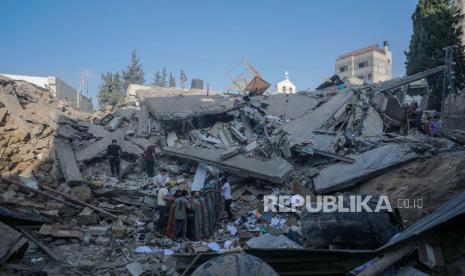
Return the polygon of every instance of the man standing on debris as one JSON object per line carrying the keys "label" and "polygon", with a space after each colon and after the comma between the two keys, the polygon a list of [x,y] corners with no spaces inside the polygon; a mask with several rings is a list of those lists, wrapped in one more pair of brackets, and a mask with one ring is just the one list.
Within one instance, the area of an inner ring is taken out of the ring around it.
{"label": "man standing on debris", "polygon": [[167,170],[163,168],[162,168],[159,173],[158,175],[153,178],[153,183],[157,186],[155,187],[159,188],[166,185],[169,180],[169,178],[167,175]]}
{"label": "man standing on debris", "polygon": [[121,147],[117,144],[117,140],[112,140],[112,142],[107,148],[107,155],[109,162],[112,176],[115,177],[119,177],[120,175],[120,157]]}
{"label": "man standing on debris", "polygon": [[146,168],[146,172],[148,176],[149,177],[153,177],[154,175],[155,155],[155,146],[153,145],[149,145],[144,153],[144,159]]}
{"label": "man standing on debris", "polygon": [[220,180],[220,185],[222,185],[221,189],[225,200],[225,211],[226,211],[228,215],[228,219],[232,221],[233,219],[234,221],[234,217],[231,211],[231,208],[230,208],[232,200],[231,189],[230,185],[227,181],[226,177],[223,176]]}
{"label": "man standing on debris", "polygon": [[187,192],[186,190],[182,190],[180,196],[176,199],[174,203],[175,233],[175,238],[186,238],[187,222],[187,209],[190,209],[189,203],[186,198]]}
{"label": "man standing on debris", "polygon": [[168,211],[168,208],[167,201],[169,197],[169,192],[167,188],[166,189],[165,184],[164,182],[161,186],[160,190],[158,192],[157,201],[159,213],[159,218],[157,227],[159,232],[162,230],[165,225],[166,219],[166,215]]}

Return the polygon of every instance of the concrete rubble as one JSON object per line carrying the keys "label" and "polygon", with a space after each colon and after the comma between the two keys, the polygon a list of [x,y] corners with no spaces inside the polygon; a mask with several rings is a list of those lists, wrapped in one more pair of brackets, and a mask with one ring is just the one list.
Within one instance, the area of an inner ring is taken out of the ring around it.
{"label": "concrete rubble", "polygon": [[[463,168],[463,130],[458,130],[447,136],[435,137],[408,127],[406,109],[395,93],[396,83],[346,87],[331,86],[315,91],[302,91],[296,94],[226,95],[217,92],[206,95],[205,91],[168,88],[130,86],[131,93],[126,102],[93,114],[83,113],[53,98],[43,89],[22,81],[0,80],[0,227],[0,264],[12,262],[11,256],[20,255],[19,265],[5,265],[5,273],[30,267],[50,273],[77,275],[177,275],[185,272],[193,273],[195,268],[208,261],[209,254],[223,254],[243,251],[249,254],[278,254],[276,250],[290,250],[312,255],[311,250],[320,250],[326,254],[345,254],[336,250],[376,250],[403,228],[401,218],[390,231],[378,236],[370,232],[385,224],[389,217],[378,218],[365,214],[352,214],[348,216],[326,216],[321,214],[264,212],[264,196],[299,195],[312,197],[323,194],[348,194],[365,190],[402,192],[401,188],[385,182],[380,189],[377,179],[394,172],[400,175],[411,166],[436,159],[451,160]],[[174,239],[171,233],[160,233],[155,227],[159,217],[157,202],[158,188],[145,172],[144,151],[152,144],[155,148],[155,172],[167,169],[171,191],[202,192],[199,210],[208,216],[200,231],[188,239]],[[226,219],[217,181],[223,173],[231,185],[234,220]],[[120,177],[111,177],[106,150],[114,139],[121,147]],[[460,192],[461,173],[457,175],[449,190],[451,194]],[[363,253],[351,266],[345,273],[367,260]],[[191,262],[184,266],[180,260],[192,256]],[[272,268],[282,272],[286,270],[273,262]],[[440,202],[433,202],[429,208],[437,208]],[[346,234],[357,229],[358,233],[352,236]],[[52,263],[59,258],[60,266]],[[437,186],[443,180],[435,179]]]}

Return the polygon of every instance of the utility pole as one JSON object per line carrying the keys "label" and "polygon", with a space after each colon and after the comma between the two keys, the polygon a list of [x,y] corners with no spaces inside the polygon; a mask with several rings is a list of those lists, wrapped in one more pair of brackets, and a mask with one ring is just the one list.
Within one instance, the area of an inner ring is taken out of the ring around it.
{"label": "utility pole", "polygon": [[[443,87],[441,103],[441,118],[444,119],[445,97],[448,96],[447,124],[447,133],[450,129],[450,119],[451,99],[452,95],[456,95],[455,76],[455,72],[454,67],[456,63],[454,59],[454,56],[458,47],[457,45],[452,45],[454,46],[449,46],[444,48],[445,56],[444,61],[448,70],[444,71],[443,82]],[[446,94],[446,88],[448,92],[446,96]]]}

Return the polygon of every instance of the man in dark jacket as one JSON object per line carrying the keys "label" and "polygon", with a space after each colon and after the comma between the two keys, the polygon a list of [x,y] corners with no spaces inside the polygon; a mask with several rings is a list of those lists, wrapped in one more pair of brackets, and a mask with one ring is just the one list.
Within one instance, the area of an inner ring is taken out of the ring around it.
{"label": "man in dark jacket", "polygon": [[119,177],[120,175],[120,157],[121,147],[118,145],[116,140],[112,140],[112,144],[108,145],[107,150],[107,155],[109,162],[112,176],[115,177]]}

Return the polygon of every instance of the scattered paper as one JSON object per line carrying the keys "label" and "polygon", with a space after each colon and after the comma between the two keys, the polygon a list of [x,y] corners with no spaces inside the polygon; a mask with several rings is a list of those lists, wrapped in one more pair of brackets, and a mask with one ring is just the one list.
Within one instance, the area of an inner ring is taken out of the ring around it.
{"label": "scattered paper", "polygon": [[221,247],[218,243],[214,242],[212,242],[207,245],[211,250],[212,250],[216,252],[220,251]]}
{"label": "scattered paper", "polygon": [[231,225],[227,225],[227,229],[232,236],[235,236],[237,233],[238,232],[236,227],[235,227]]}

